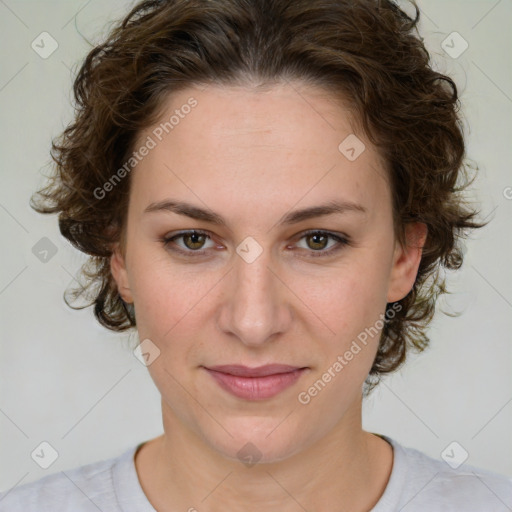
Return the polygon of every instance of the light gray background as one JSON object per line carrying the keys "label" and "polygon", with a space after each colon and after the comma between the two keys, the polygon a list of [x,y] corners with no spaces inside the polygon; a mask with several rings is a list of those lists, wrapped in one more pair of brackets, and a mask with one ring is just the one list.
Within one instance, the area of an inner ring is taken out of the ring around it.
{"label": "light gray background", "polygon": [[[1,359],[0,424],[0,490],[41,478],[48,474],[119,454],[132,445],[161,434],[160,399],[146,369],[127,348],[128,335],[110,333],[95,322],[91,308],[79,312],[68,309],[61,297],[86,258],[59,235],[56,216],[42,216],[32,211],[27,203],[31,195],[43,182],[42,172],[48,173],[50,141],[69,123],[73,111],[70,105],[72,73],[90,48],[82,36],[98,43],[112,21],[127,12],[133,2],[89,0],[34,1],[0,0],[0,33],[2,53],[0,70],[1,150],[0,226],[2,237],[2,261],[0,277]],[[480,165],[480,175],[475,185],[484,215],[491,215],[493,222],[470,239],[464,269],[450,282],[455,293],[442,304],[449,309],[464,309],[463,315],[455,319],[439,314],[431,329],[431,347],[426,353],[411,359],[405,369],[384,381],[365,406],[364,423],[367,430],[383,433],[437,458],[455,440],[470,454],[466,463],[512,476],[512,377],[511,373],[512,283],[510,220],[512,215],[511,132],[512,97],[511,42],[512,1],[423,0],[418,3],[423,12],[421,31],[439,69],[452,75],[461,89],[470,158]],[[56,449],[60,457],[46,470],[40,468],[29,455],[44,440]],[[60,46],[51,56],[43,60],[30,46],[43,30],[51,34]],[[455,30],[470,44],[462,55],[455,59],[445,54],[440,43]],[[32,252],[32,248],[42,237],[49,237],[59,251],[44,264]]]}

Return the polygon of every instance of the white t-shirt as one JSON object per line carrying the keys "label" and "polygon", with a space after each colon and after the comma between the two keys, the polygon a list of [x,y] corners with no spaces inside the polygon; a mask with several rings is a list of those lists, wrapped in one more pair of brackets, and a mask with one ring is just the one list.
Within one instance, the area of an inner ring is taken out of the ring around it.
{"label": "white t-shirt", "polygon": [[[390,478],[384,493],[370,512],[512,512],[512,479],[464,464],[453,470],[446,462],[434,459],[417,450],[404,447],[387,436],[381,436],[392,445],[394,454],[393,466]],[[37,481],[18,486],[0,493],[0,512],[156,512],[142,490],[135,467],[134,454],[141,443],[118,456],[47,476]]]}

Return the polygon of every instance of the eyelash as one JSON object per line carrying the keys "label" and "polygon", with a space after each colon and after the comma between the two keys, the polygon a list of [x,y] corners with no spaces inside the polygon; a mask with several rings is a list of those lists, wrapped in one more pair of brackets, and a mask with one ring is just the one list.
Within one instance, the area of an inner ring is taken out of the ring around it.
{"label": "eyelash", "polygon": [[[322,235],[332,239],[339,243],[329,250],[308,250],[311,252],[310,257],[325,257],[330,256],[344,247],[350,244],[348,237],[341,236],[328,231],[316,230],[310,230],[303,233],[299,240],[308,236],[315,235]],[[193,251],[195,250],[185,250],[175,247],[171,248],[170,245],[175,240],[181,238],[186,235],[194,234],[203,235],[210,239],[211,239],[207,232],[200,230],[186,230],[188,231],[183,231],[169,237],[164,237],[160,238],[160,241],[166,249],[188,256],[198,257],[204,255],[209,250],[207,249]]]}

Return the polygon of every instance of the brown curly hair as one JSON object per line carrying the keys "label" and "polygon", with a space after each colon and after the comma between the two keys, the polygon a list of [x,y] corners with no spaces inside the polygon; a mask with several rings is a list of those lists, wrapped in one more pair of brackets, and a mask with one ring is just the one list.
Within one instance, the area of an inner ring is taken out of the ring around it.
{"label": "brown curly hair", "polygon": [[118,332],[136,326],[134,311],[122,301],[110,270],[110,257],[116,242],[123,244],[130,183],[129,176],[118,183],[106,200],[99,200],[95,191],[131,158],[137,134],[158,120],[162,105],[169,93],[194,85],[254,85],[257,81],[264,85],[291,79],[327,89],[331,94],[350,99],[363,132],[379,150],[390,172],[395,230],[399,242],[406,243],[404,226],[410,222],[424,222],[429,230],[415,284],[407,297],[386,307],[389,314],[383,328],[378,351],[367,381],[377,383],[380,375],[396,369],[404,362],[408,346],[421,352],[429,342],[426,330],[434,314],[438,295],[447,292],[442,270],[459,268],[463,260],[461,240],[469,230],[485,225],[476,221],[477,210],[469,208],[462,194],[471,182],[468,171],[457,87],[451,78],[433,70],[423,40],[415,34],[421,11],[412,0],[416,16],[412,17],[390,0],[145,0],[136,5],[126,17],[112,28],[105,42],[93,48],[84,60],[74,81],[75,119],[52,144],[51,155],[56,167],[49,183],[32,197],[31,206],[40,213],[59,213],[60,232],[77,248],[91,256],[81,270],[88,284],[72,291],[74,299],[85,293],[91,302],[74,310],[94,304],[94,315],[103,326]]}

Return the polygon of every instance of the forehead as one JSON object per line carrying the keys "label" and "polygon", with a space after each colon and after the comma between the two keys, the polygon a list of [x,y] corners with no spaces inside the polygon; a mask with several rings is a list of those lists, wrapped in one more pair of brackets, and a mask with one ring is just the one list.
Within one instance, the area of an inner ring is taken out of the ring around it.
{"label": "forehead", "polygon": [[169,95],[162,107],[159,121],[139,134],[137,148],[151,139],[153,147],[137,166],[132,176],[134,190],[143,202],[162,200],[169,193],[208,198],[215,194],[221,204],[223,200],[236,201],[236,197],[253,203],[272,201],[294,203],[307,195],[313,203],[329,194],[329,199],[343,198],[368,202],[382,195],[388,185],[383,160],[361,132],[355,133],[354,111],[347,102],[324,90],[298,83],[282,83],[260,90],[254,88],[211,85],[205,88],[191,87]]}

